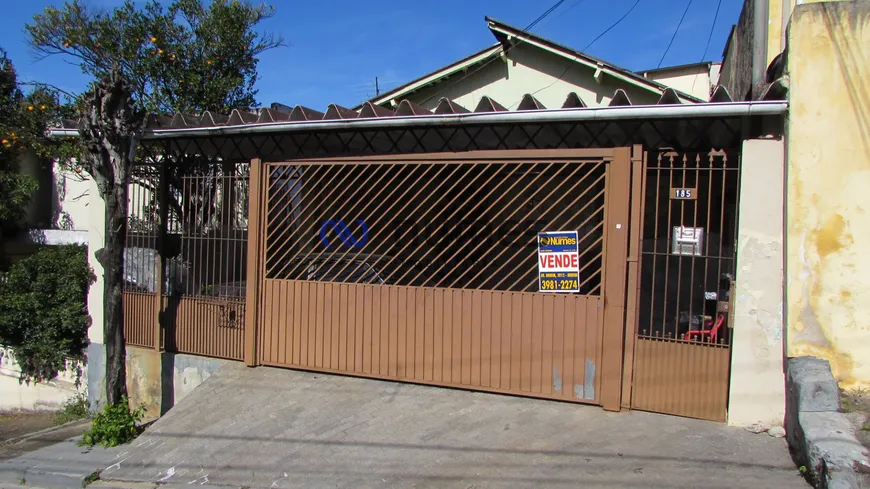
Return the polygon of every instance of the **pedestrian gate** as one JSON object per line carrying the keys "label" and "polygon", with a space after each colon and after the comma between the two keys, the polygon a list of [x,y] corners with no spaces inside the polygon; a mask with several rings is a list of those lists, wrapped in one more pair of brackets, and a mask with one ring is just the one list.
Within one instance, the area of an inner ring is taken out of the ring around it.
{"label": "pedestrian gate", "polygon": [[[252,198],[252,218],[260,221],[261,234],[249,243],[260,250],[258,289],[247,294],[257,299],[256,363],[597,404],[618,410],[623,357],[625,286],[632,156],[629,148],[618,149],[487,152],[348,159],[326,159],[252,165],[252,187],[263,190]],[[537,233],[543,231],[578,231],[580,262],[580,294],[539,293],[537,273]]]}
{"label": "pedestrian gate", "polygon": [[634,374],[626,384],[631,388],[630,407],[637,409],[719,421],[726,421],[731,353],[731,332],[739,183],[739,160],[734,155],[721,151],[679,153],[671,151],[651,152],[645,175],[645,189],[643,227],[640,251],[640,293],[631,325],[637,325],[634,335],[627,335],[628,351],[634,350],[626,370]]}

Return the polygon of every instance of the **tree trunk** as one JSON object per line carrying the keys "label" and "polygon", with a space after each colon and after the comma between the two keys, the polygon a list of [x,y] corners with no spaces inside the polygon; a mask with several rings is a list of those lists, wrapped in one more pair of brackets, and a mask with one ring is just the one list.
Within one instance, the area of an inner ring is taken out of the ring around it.
{"label": "tree trunk", "polygon": [[128,185],[117,185],[108,192],[104,193],[106,229],[105,234],[105,244],[100,261],[104,268],[104,338],[106,350],[106,373],[105,377],[107,401],[109,405],[117,404],[127,395],[126,380],[126,361],[125,340],[123,328],[123,255],[127,232],[126,210],[127,211]]}
{"label": "tree trunk", "polygon": [[128,191],[131,173],[140,134],[144,126],[145,115],[134,106],[132,97],[120,70],[116,68],[107,76],[100,80],[84,95],[84,109],[79,124],[79,133],[87,154],[85,160],[90,174],[94,177],[105,205],[105,246],[95,254],[104,269],[104,342],[106,349],[106,402],[110,405],[118,404],[127,394],[126,383],[126,361],[123,308],[124,247],[127,235],[127,221]]}

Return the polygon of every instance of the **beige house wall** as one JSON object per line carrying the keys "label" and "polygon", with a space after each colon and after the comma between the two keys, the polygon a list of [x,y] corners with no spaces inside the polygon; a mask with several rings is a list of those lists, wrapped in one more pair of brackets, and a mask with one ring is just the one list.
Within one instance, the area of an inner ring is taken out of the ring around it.
{"label": "beige house wall", "polygon": [[656,81],[674,89],[684,92],[704,100],[709,100],[711,93],[711,89],[718,81],[720,65],[714,64],[708,68],[706,65],[695,65],[684,67],[644,73],[645,77],[651,80]]}
{"label": "beige house wall", "polygon": [[870,211],[870,15],[870,2],[831,2],[800,5],[795,8],[789,29],[788,73],[790,81],[790,108],[787,132],[787,278],[788,356],[813,355],[829,360],[835,375],[844,387],[870,384],[870,291],[870,228],[867,224]]}
{"label": "beige house wall", "polygon": [[90,287],[88,295],[88,309],[92,322],[89,332],[89,338],[92,343],[103,343],[102,329],[103,315],[103,269],[94,256],[94,252],[102,247],[104,242],[104,206],[94,179],[82,170],[78,172],[63,168],[55,164],[53,170],[54,179],[57,193],[57,204],[58,209],[56,227],[60,227],[65,214],[67,216],[73,230],[86,231],[88,236],[88,261],[97,279]]}
{"label": "beige house wall", "polygon": [[558,55],[529,46],[519,45],[508,52],[507,57],[493,61],[483,68],[470,68],[468,73],[454,75],[454,77],[409,95],[408,99],[429,109],[434,109],[441,98],[446,97],[472,111],[485,95],[511,110],[515,110],[525,93],[530,93],[548,108],[561,108],[568,94],[574,92],[590,107],[608,106],[616,89],[623,87],[633,104],[655,104],[661,96],[652,91],[632,85],[603,74],[598,84],[593,77],[595,70]]}
{"label": "beige house wall", "polygon": [[784,205],[784,143],[782,139],[745,140],[742,148],[740,198],[733,328],[728,423],[732,425],[747,426],[759,423],[765,425],[781,425],[785,414],[784,351],[783,345],[784,241],[783,209]]}

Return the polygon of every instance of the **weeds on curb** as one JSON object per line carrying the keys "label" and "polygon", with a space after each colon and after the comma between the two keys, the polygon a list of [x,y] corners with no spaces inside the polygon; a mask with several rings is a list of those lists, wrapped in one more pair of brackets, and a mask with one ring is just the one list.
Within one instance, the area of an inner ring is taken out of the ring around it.
{"label": "weeds on curb", "polygon": [[54,422],[56,425],[60,425],[86,418],[90,416],[89,405],[86,395],[83,393],[78,393],[66,401],[60,411],[55,414]]}
{"label": "weeds on curb", "polygon": [[107,405],[99,412],[95,416],[92,422],[91,428],[84,432],[78,445],[92,447],[98,444],[107,448],[117,446],[133,440],[141,432],[138,423],[144,416],[144,406],[131,410],[126,395],[116,405]]}

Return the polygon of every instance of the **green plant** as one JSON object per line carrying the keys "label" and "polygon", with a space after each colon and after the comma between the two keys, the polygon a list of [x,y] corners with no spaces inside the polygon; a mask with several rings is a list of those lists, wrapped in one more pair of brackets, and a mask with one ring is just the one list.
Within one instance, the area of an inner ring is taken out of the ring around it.
{"label": "green plant", "polygon": [[862,431],[870,431],[870,420],[864,422],[861,428]]}
{"label": "green plant", "polygon": [[89,404],[86,396],[83,392],[78,394],[68,399],[64,404],[61,410],[56,413],[55,418],[55,424],[59,425],[86,418],[89,416]]}
{"label": "green plant", "polygon": [[107,448],[117,446],[128,442],[138,436],[140,430],[136,423],[142,420],[144,413],[144,406],[140,406],[134,410],[130,410],[128,398],[124,395],[119,403],[107,405],[99,412],[95,416],[92,422],[91,428],[85,431],[79,444],[83,446],[93,447],[95,445],[100,445]]}
{"label": "green plant", "polygon": [[94,472],[84,479],[83,484],[83,486],[86,486],[100,479],[100,471],[95,471],[97,472]]}
{"label": "green plant", "polygon": [[841,401],[840,403],[842,412],[849,413],[853,412],[858,408],[854,404],[851,398],[841,396]]}
{"label": "green plant", "polygon": [[5,280],[0,282],[0,344],[12,349],[16,359],[21,368],[20,382],[40,382],[54,379],[60,372],[71,368],[75,370],[77,384],[81,377],[85,350],[88,344],[87,332],[91,322],[87,309],[87,298],[88,288],[95,278],[87,262],[85,246],[65,245],[46,248],[12,266],[5,275]]}

